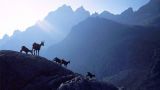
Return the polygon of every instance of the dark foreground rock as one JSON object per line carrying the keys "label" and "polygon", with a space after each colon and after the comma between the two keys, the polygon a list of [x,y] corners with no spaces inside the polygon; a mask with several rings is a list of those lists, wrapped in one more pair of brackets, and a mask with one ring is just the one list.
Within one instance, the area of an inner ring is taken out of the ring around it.
{"label": "dark foreground rock", "polygon": [[110,84],[106,84],[105,82],[98,82],[95,80],[89,80],[86,78],[82,77],[78,76],[80,77],[76,77],[71,80],[61,84],[59,88],[57,89],[60,90],[116,90],[118,89],[114,87],[114,86]]}
{"label": "dark foreground rock", "polygon": [[56,89],[61,90],[117,90],[117,88],[112,85],[94,80],[89,80],[84,77],[58,65],[57,64],[50,61],[45,58],[36,56],[28,55],[13,51],[9,51],[3,50],[4,51],[0,51],[0,90],[58,90]]}

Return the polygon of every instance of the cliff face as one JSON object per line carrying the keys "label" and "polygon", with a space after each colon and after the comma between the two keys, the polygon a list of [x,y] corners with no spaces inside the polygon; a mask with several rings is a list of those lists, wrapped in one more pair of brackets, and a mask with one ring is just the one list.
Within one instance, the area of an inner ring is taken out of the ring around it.
{"label": "cliff face", "polygon": [[[73,90],[80,90],[76,88],[85,88],[82,90],[86,90],[89,86],[90,88],[90,90],[117,90],[117,88],[113,86],[106,83],[95,81],[97,80],[88,80],[83,77],[83,76],[76,74],[71,71],[66,69],[66,68],[60,66],[55,63],[48,60],[42,57],[35,56],[23,54],[18,52],[12,51],[6,51],[2,50],[4,51],[0,51],[0,90],[58,90],[71,90],[71,89],[70,89],[64,88],[64,85],[68,85],[69,88],[71,85],[69,83],[78,77],[81,78],[77,81],[73,81],[74,85],[73,87],[76,89],[72,89]],[[78,82],[81,82],[79,85]],[[87,81],[87,86],[86,84]],[[92,86],[94,85],[95,87]]]}

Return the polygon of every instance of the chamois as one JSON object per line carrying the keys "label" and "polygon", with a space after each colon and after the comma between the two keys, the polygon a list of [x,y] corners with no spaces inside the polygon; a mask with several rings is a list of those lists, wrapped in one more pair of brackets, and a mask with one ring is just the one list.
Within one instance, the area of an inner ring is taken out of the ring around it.
{"label": "chamois", "polygon": [[66,68],[67,66],[70,62],[71,61],[65,61],[63,58],[61,61],[61,65],[62,63]]}
{"label": "chamois", "polygon": [[32,50],[29,50],[26,46],[22,46],[20,52],[23,52],[24,51],[27,55],[29,51],[32,55]]}
{"label": "chamois", "polygon": [[96,76],[90,72],[87,72],[86,78],[87,77],[89,77],[91,79]]}
{"label": "chamois", "polygon": [[62,64],[61,61],[62,60],[56,57],[51,61],[53,61],[60,65]]}
{"label": "chamois", "polygon": [[32,46],[32,49],[33,55],[38,55],[39,57],[39,52],[41,48],[41,46],[44,46],[44,42],[42,42],[39,44],[38,44],[34,42]]}

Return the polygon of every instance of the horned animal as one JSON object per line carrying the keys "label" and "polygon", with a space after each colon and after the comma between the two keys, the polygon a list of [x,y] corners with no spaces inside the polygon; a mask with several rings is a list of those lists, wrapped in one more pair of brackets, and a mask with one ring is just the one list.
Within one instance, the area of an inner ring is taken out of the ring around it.
{"label": "horned animal", "polygon": [[67,61],[63,59],[61,60],[62,66],[63,64],[66,68],[67,66],[70,62],[71,61]]}
{"label": "horned animal", "polygon": [[41,46],[44,46],[44,42],[42,42],[39,44],[34,42],[32,46],[32,49],[33,55],[38,55],[39,57],[39,52],[41,48]]}
{"label": "horned animal", "polygon": [[60,65],[62,64],[61,61],[62,60],[56,57],[51,61],[53,61]]}
{"label": "horned animal", "polygon": [[87,72],[86,78],[87,77],[89,77],[91,79],[96,76],[90,72]]}
{"label": "horned animal", "polygon": [[26,46],[22,46],[20,51],[22,54],[23,50],[27,55],[28,53],[29,51],[32,55],[32,50],[29,50]]}

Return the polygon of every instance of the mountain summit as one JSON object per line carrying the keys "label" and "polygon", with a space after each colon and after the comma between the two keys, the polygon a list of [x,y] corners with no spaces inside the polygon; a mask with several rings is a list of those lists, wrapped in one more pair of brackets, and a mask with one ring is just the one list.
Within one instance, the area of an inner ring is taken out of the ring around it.
{"label": "mountain summit", "polygon": [[106,13],[101,13],[100,16],[101,17],[115,21],[120,23],[134,25],[144,25],[148,24],[147,25],[151,22],[153,22],[153,20],[160,16],[160,0],[153,0],[149,1],[146,5],[143,6],[138,10],[134,12],[132,8],[129,8],[123,12],[119,15],[113,15]]}
{"label": "mountain summit", "polygon": [[156,17],[160,15],[160,0],[151,0],[149,3],[143,6],[136,12],[135,13],[136,18],[137,20],[141,20],[141,22],[144,22],[148,20]]}
{"label": "mountain summit", "polygon": [[[6,38],[3,38],[0,42],[5,42],[0,44],[1,49],[14,50],[20,50],[18,49],[22,46],[20,45],[25,45],[30,48],[33,42],[37,42],[37,43],[43,40],[48,44],[44,45],[47,47],[53,44],[55,44],[64,39],[68,34],[73,26],[84,20],[90,16],[90,13],[87,11],[82,7],[78,9],[75,11],[73,11],[71,7],[66,5],[62,5],[64,6],[60,7],[55,11],[50,12],[44,19],[45,20],[39,21],[34,25],[28,28],[25,31],[21,32],[17,31],[9,38],[11,39],[4,40],[2,40]],[[15,44],[11,46],[12,43],[14,43]]]}

